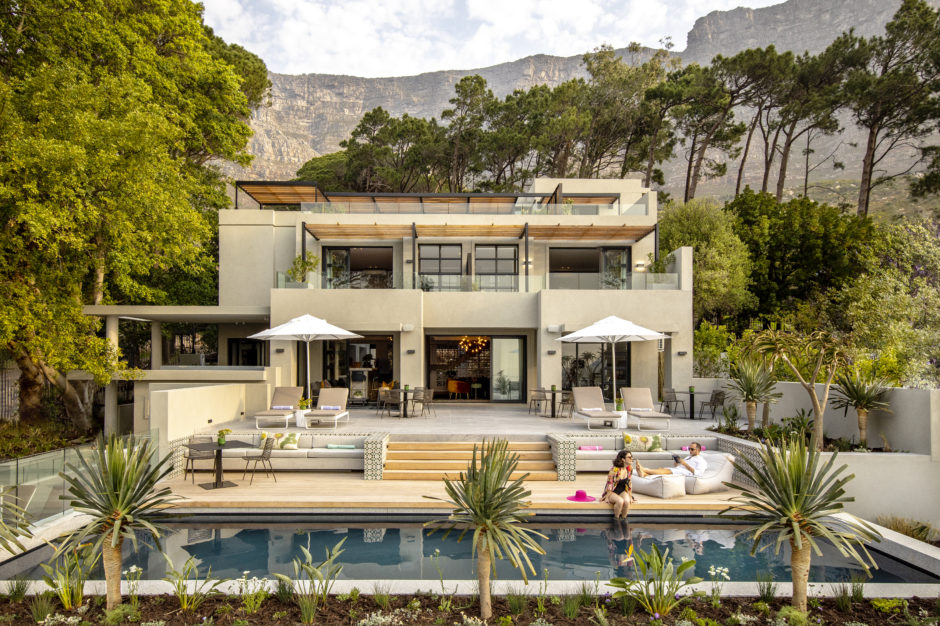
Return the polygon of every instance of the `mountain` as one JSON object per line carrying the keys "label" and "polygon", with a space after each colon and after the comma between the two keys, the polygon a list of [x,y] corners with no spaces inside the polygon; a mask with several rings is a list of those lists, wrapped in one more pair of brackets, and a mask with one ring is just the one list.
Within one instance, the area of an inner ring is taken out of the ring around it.
{"label": "mountain", "polygon": [[[584,74],[580,56],[564,57],[537,55],[480,69],[434,72],[404,77],[372,78],[319,74],[291,75],[270,73],[272,85],[270,105],[257,110],[250,123],[255,132],[248,149],[256,156],[250,168],[228,172],[241,179],[285,179],[294,177],[296,170],[311,157],[337,150],[364,113],[380,105],[393,115],[438,116],[447,105],[455,84],[465,75],[481,74],[497,97],[538,84],[554,85]],[[858,34],[868,36],[880,33],[900,5],[900,0],[791,0],[761,9],[738,8],[730,11],[715,11],[697,20],[687,37],[687,48],[678,54],[684,62],[706,64],[717,54],[731,55],[746,49],[774,44],[778,50],[820,52],[840,33],[853,27]],[[841,178],[851,175],[856,149],[849,145],[858,139],[853,129],[825,145],[814,146],[821,155],[832,146],[850,169],[837,175]],[[679,161],[667,165],[667,188],[673,191],[682,178]],[[721,193],[727,189],[728,180],[717,180],[700,187],[707,193]],[[793,176],[802,177],[801,164],[794,164]]]}

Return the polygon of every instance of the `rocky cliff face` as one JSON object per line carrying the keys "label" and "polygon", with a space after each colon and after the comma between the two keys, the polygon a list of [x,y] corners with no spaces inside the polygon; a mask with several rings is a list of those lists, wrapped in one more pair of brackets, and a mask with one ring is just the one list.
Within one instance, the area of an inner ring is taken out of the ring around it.
{"label": "rocky cliff face", "polygon": [[[322,74],[290,75],[272,74],[271,105],[258,111],[251,121],[255,134],[248,149],[256,156],[252,166],[244,170],[228,170],[238,179],[291,179],[299,167],[311,157],[334,151],[366,111],[381,105],[393,115],[408,114],[425,117],[438,116],[452,96],[454,84],[464,75],[481,74],[498,97],[537,84],[555,85],[584,74],[580,57],[560,57],[538,55],[477,70],[432,72],[415,76],[374,79]],[[678,54],[687,62],[707,63],[717,54],[731,55],[745,49],[773,44],[782,50],[819,52],[839,33],[852,28],[866,36],[880,32],[900,4],[900,0],[789,0],[781,4],[756,10],[741,8],[723,12],[717,11],[700,18],[689,33],[686,50]]]}

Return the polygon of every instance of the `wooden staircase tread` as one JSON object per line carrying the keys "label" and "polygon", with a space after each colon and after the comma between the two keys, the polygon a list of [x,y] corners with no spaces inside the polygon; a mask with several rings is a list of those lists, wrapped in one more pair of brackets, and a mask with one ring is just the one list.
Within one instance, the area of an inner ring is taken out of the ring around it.
{"label": "wooden staircase tread", "polygon": [[[464,470],[467,468],[467,463],[460,461],[429,459],[402,459],[400,460],[387,460],[385,464],[386,470],[409,469],[421,469]],[[548,460],[546,461],[523,461],[518,464],[519,471],[541,470],[555,471],[554,461]]]}
{"label": "wooden staircase tread", "polygon": [[[459,478],[460,472],[456,471],[424,470],[385,470],[383,474],[383,480],[440,480],[446,477],[453,480]],[[528,472],[523,471],[514,473],[510,477],[511,480],[522,478],[525,474],[529,474],[526,480],[557,481],[557,473],[553,471],[538,471]]]}
{"label": "wooden staircase tread", "polygon": [[[449,452],[430,450],[395,450],[386,452],[386,458],[397,460],[415,459],[430,460],[436,459],[443,460],[471,460],[473,456],[472,452],[460,451],[453,451]],[[516,453],[520,461],[533,460],[552,460],[552,455],[550,451],[524,451]]]}
{"label": "wooden staircase tread", "polygon": [[[387,443],[387,449],[392,450],[435,450],[472,451],[475,446],[479,447],[481,442],[449,441],[395,441]],[[545,451],[550,450],[548,443],[544,442],[509,442],[509,449],[512,451]]]}

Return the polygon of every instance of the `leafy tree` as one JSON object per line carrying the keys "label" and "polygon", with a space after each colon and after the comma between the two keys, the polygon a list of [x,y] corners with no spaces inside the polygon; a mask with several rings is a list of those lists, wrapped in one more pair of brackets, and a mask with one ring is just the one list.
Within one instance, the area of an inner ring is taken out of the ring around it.
{"label": "leafy tree", "polygon": [[494,99],[486,111],[486,129],[481,138],[479,153],[475,160],[476,172],[483,176],[479,188],[491,191],[521,191],[532,178],[537,161],[533,148],[534,139],[540,131],[544,117],[540,109],[544,102],[538,91],[516,90],[502,101]]}
{"label": "leafy tree", "polygon": [[158,301],[176,298],[175,281],[151,280],[178,272],[199,274],[215,248],[208,213],[226,203],[223,179],[209,164],[219,158],[247,165],[249,100],[262,101],[266,77],[257,81],[260,60],[208,37],[198,5],[186,0],[136,3],[96,3],[77,5],[61,0],[46,0],[26,5],[13,3],[0,17],[0,211],[4,227],[0,240],[2,300],[20,304],[4,308],[0,340],[15,356],[22,372],[21,417],[36,419],[37,391],[43,378],[60,386],[68,413],[80,428],[89,428],[90,386],[69,381],[63,373],[71,369],[89,370],[97,383],[105,383],[119,366],[117,354],[96,335],[97,321],[82,318],[82,302]]}
{"label": "leafy tree", "polygon": [[660,250],[671,251],[683,246],[693,247],[693,316],[695,324],[704,318],[716,322],[724,316],[735,314],[753,303],[753,295],[748,291],[751,263],[747,247],[734,232],[734,217],[712,202],[700,200],[693,200],[683,204],[669,203],[660,214]]}
{"label": "leafy tree", "polygon": [[492,616],[490,585],[491,570],[495,573],[495,560],[506,557],[520,572],[527,582],[526,566],[535,573],[526,551],[545,554],[535,538],[546,538],[542,534],[523,525],[524,518],[532,514],[523,512],[531,492],[524,488],[524,481],[528,474],[516,479],[510,479],[518,465],[519,455],[509,452],[506,439],[482,444],[477,461],[478,448],[474,445],[473,456],[466,472],[461,472],[458,480],[443,479],[448,500],[426,496],[431,499],[443,501],[455,508],[446,520],[427,522],[432,526],[448,525],[448,533],[459,525],[463,528],[458,541],[472,529],[472,551],[477,557],[477,571],[479,587],[481,619],[487,620]]}
{"label": "leafy tree", "polygon": [[844,86],[845,95],[855,123],[867,134],[861,167],[861,177],[857,211],[859,215],[868,215],[870,195],[873,188],[910,171],[918,162],[911,159],[909,167],[889,173],[884,162],[888,155],[900,149],[908,148],[928,134],[937,115],[937,95],[940,85],[940,13],[923,0],[905,0],[887,25],[885,35],[865,39],[855,38],[853,42],[862,60],[860,68],[849,73]]}
{"label": "leafy tree", "polygon": [[[824,412],[833,380],[839,367],[845,363],[846,357],[841,340],[826,331],[818,331],[805,335],[794,331],[774,330],[764,330],[754,338],[753,345],[756,353],[784,363],[790,370],[809,395],[814,413],[814,424],[813,441],[816,449],[822,449],[824,438]],[[815,386],[820,381],[823,386],[821,397]]]}
{"label": "leafy tree", "polygon": [[750,287],[758,301],[757,314],[769,316],[831,289],[840,289],[868,270],[874,260],[874,245],[878,233],[868,218],[843,215],[839,209],[804,198],[797,198],[784,203],[777,202],[769,193],[755,193],[747,188],[725,207],[736,217],[736,233],[748,247],[752,264]]}
{"label": "leafy tree", "polygon": [[345,150],[338,151],[312,158],[303,164],[296,174],[295,180],[316,182],[318,187],[325,192],[334,191],[352,191],[351,187],[346,183],[347,155]]}
{"label": "leafy tree", "polygon": [[852,498],[845,495],[845,486],[855,475],[843,475],[846,465],[836,467],[837,453],[824,462],[818,450],[806,447],[803,438],[795,435],[781,441],[765,441],[756,461],[744,456],[733,464],[757,488],[745,487],[719,515],[735,512],[734,519],[754,526],[752,554],[769,547],[770,543],[760,544],[765,536],[773,536],[774,553],[778,555],[782,545],[789,544],[791,551],[792,605],[801,611],[806,611],[808,579],[812,553],[822,554],[816,538],[825,539],[845,557],[851,557],[867,570],[869,562],[875,564],[862,541],[880,538],[879,534],[863,520],[837,515]]}
{"label": "leafy tree", "polygon": [[587,91],[586,83],[581,79],[574,79],[563,83],[550,90],[540,90],[539,94],[544,100],[544,121],[535,140],[535,146],[540,155],[539,160],[539,173],[548,177],[564,178],[573,174],[575,165],[579,160],[580,142],[590,125],[590,115],[586,107]]}
{"label": "leafy tree", "polygon": [[486,119],[486,110],[492,106],[494,98],[492,91],[488,89],[485,79],[478,75],[464,76],[455,87],[456,95],[448,101],[453,107],[443,111],[441,117],[449,122],[446,133],[449,144],[450,166],[448,181],[449,192],[461,192],[466,188],[467,176],[481,139]]}
{"label": "leafy tree", "polygon": [[68,485],[68,494],[59,496],[77,511],[91,516],[83,527],[73,532],[59,548],[59,552],[77,548],[90,538],[94,539],[92,550],[101,550],[107,586],[107,609],[112,609],[121,603],[120,585],[123,541],[130,539],[136,551],[139,533],[146,533],[158,543],[163,529],[161,524],[169,517],[164,508],[175,499],[168,487],[157,488],[157,484],[172,471],[171,455],[157,460],[155,447],[149,439],[140,440],[130,437],[125,441],[114,434],[107,439],[99,437],[97,448],[89,460],[83,455],[78,456],[78,465],[68,464],[60,475]]}

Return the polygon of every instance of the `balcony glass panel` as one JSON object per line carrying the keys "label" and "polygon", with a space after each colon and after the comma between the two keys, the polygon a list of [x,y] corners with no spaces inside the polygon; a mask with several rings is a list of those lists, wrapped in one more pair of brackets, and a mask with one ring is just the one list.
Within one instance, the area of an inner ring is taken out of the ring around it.
{"label": "balcony glass panel", "polygon": [[[633,215],[640,216],[648,214],[648,196],[644,195],[639,200],[626,204],[617,203],[609,204],[589,204],[567,203],[563,204],[517,203],[415,202],[353,202],[301,203],[301,211],[322,214],[437,214],[516,215]],[[277,208],[275,205],[267,208]]]}

